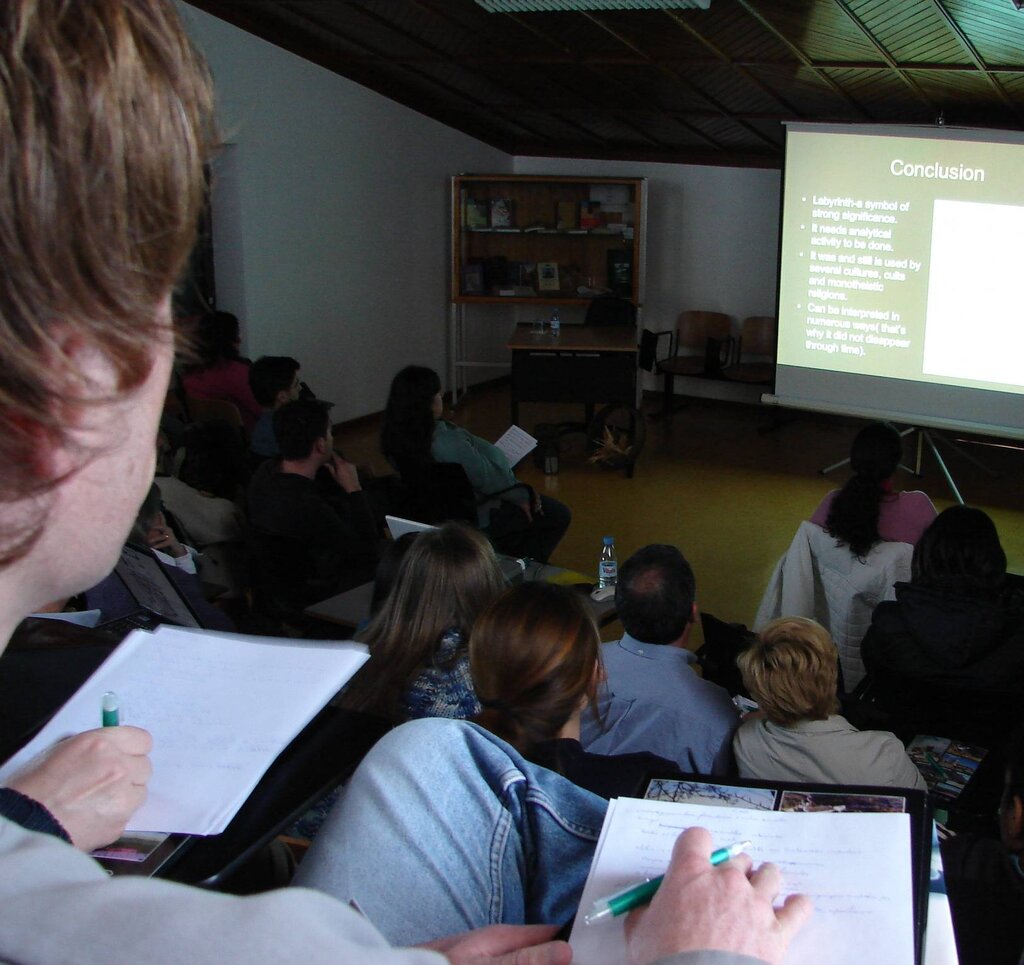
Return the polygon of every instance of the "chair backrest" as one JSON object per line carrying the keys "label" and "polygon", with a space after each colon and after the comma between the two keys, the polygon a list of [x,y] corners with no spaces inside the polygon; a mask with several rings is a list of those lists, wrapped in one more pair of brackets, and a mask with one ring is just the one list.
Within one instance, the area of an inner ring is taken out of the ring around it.
{"label": "chair backrest", "polygon": [[776,338],[777,326],[776,319],[771,316],[749,316],[744,319],[741,325],[740,340],[740,349],[741,357],[756,356],[762,357],[769,356],[774,356],[776,348]]}
{"label": "chair backrest", "polygon": [[677,349],[685,348],[704,351],[708,338],[724,341],[731,338],[731,317],[723,312],[695,311],[682,311],[677,318]]}
{"label": "chair backrest", "polygon": [[401,461],[396,466],[402,481],[402,494],[393,514],[422,523],[436,524],[449,520],[457,520],[476,525],[478,520],[475,494],[463,467],[457,463],[417,463]]}
{"label": "chair backrest", "polygon": [[228,400],[216,399],[201,399],[191,396],[187,396],[187,409],[192,421],[197,423],[202,422],[222,421],[235,428],[242,430],[243,424],[240,412],[236,404]]}
{"label": "chair backrest", "polygon": [[636,325],[636,307],[630,300],[614,296],[601,296],[591,300],[584,319],[584,324],[596,326],[613,325]]}

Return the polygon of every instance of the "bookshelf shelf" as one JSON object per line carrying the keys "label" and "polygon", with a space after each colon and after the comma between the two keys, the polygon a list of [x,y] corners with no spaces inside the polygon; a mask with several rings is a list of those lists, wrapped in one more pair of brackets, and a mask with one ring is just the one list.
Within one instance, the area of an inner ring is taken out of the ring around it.
{"label": "bookshelf shelf", "polygon": [[463,174],[451,178],[450,384],[457,400],[460,374],[470,366],[501,364],[474,362],[465,356],[465,307],[471,305],[586,305],[597,295],[611,293],[630,300],[642,312],[645,275],[647,179],[631,178]]}

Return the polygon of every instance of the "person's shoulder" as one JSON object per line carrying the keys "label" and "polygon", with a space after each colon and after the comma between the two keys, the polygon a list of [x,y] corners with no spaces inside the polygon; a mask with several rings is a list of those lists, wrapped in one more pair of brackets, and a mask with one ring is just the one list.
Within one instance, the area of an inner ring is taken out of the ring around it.
{"label": "person's shoulder", "polygon": [[836,489],[829,492],[821,501],[810,517],[810,521],[820,526],[824,526],[833,501],[839,490]]}
{"label": "person's shoulder", "polygon": [[901,510],[911,512],[933,518],[937,515],[937,511],[929,496],[925,492],[918,490],[906,490],[898,492],[897,497]]}

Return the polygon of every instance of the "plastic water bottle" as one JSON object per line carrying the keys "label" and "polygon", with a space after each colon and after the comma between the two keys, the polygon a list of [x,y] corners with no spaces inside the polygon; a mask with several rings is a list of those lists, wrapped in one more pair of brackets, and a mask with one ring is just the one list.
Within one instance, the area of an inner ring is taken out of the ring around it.
{"label": "plastic water bottle", "polygon": [[598,571],[598,587],[602,589],[608,587],[615,586],[617,582],[617,562],[615,553],[614,536],[604,536]]}
{"label": "plastic water bottle", "polygon": [[555,309],[552,313],[550,320],[551,335],[553,339],[558,339],[560,334],[560,319],[559,310]]}

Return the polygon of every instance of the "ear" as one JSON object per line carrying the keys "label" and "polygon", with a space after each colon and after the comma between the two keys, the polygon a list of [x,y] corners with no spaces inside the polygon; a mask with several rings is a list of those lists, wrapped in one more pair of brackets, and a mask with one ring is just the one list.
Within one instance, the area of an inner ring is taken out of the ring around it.
{"label": "ear", "polygon": [[695,600],[692,605],[691,609],[691,613],[689,621],[692,624],[698,622],[699,616],[699,611],[697,602]]}
{"label": "ear", "polygon": [[280,407],[290,400],[289,393],[285,390],[279,390],[275,395],[273,409],[276,409]]}

